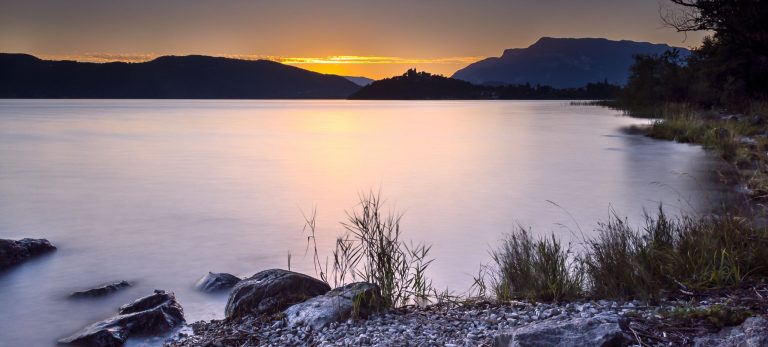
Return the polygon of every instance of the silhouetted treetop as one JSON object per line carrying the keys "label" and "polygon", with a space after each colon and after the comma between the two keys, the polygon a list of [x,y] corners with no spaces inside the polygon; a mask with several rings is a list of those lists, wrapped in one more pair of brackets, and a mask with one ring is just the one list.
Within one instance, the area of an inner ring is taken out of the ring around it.
{"label": "silhouetted treetop", "polygon": [[750,49],[764,57],[768,56],[768,0],[670,0],[678,8],[667,8],[666,12],[662,14],[662,18],[665,23],[681,32],[698,31],[714,31],[718,39],[726,43]]}
{"label": "silhouetted treetop", "polygon": [[587,84],[585,87],[560,89],[547,86],[525,84],[521,85],[507,85],[503,84],[489,85],[477,85],[464,81],[439,75],[434,75],[426,72],[409,69],[402,75],[376,81],[351,95],[349,99],[414,100],[438,100],[507,99],[610,99],[616,97],[620,87],[604,82]]}

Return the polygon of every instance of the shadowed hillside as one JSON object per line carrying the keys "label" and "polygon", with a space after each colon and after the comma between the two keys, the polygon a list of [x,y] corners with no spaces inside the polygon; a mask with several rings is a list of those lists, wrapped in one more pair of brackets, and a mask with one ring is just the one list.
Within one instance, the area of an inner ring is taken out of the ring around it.
{"label": "shadowed hillside", "polygon": [[[629,75],[629,67],[634,63],[633,56],[639,54],[660,54],[672,48],[667,45],[628,41],[614,41],[605,39],[585,38],[555,38],[543,37],[527,48],[515,49],[507,49],[501,57],[488,58],[470,65],[456,72],[452,77],[478,84],[523,84],[527,83],[547,85],[559,88],[581,87],[591,82],[606,80],[610,84],[624,85]],[[680,49],[683,54],[687,54],[688,50]]]}
{"label": "shadowed hillside", "polygon": [[48,61],[24,54],[0,54],[0,98],[109,98],[244,99],[345,98],[360,87],[343,77],[317,73],[267,60],[252,61],[203,56],[166,56],[144,63],[128,63],[118,62],[98,64],[69,61]]}

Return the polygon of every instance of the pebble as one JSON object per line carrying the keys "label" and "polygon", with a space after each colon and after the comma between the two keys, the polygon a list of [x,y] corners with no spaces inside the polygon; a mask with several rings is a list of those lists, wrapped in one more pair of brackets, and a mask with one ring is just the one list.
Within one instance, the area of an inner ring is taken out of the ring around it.
{"label": "pebble", "polygon": [[637,301],[621,303],[603,300],[599,302],[572,302],[560,305],[515,303],[494,305],[485,303],[449,306],[441,305],[394,310],[389,313],[375,315],[366,320],[349,320],[339,323],[333,323],[323,329],[313,330],[309,327],[286,327],[284,319],[262,322],[255,318],[237,323],[225,323],[218,321],[192,323],[212,330],[210,335],[201,336],[186,329],[184,334],[180,334],[172,341],[166,341],[166,347],[188,347],[206,345],[222,339],[235,331],[254,331],[253,335],[258,337],[258,344],[242,344],[246,346],[360,346],[398,346],[406,343],[410,346],[492,346],[496,335],[514,327],[543,320],[564,320],[577,317],[587,318],[608,313],[617,313],[623,316],[640,314],[645,317],[659,317],[661,311],[674,306],[674,302],[660,307],[650,308]]}

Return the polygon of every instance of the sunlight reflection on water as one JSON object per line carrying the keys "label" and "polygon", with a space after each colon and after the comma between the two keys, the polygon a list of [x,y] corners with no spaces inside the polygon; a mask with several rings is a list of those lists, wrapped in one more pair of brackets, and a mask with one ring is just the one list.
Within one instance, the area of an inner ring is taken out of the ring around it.
{"label": "sunlight reflection on water", "polygon": [[[340,232],[345,210],[354,208],[359,191],[381,188],[391,207],[406,212],[402,222],[405,237],[433,243],[431,274],[437,286],[465,290],[479,265],[488,261],[487,248],[519,223],[541,234],[552,232],[572,242],[579,225],[586,234],[613,209],[639,222],[643,208],[654,208],[660,200],[673,209],[703,209],[702,201],[716,197],[716,187],[709,183],[707,173],[715,163],[701,148],[622,134],[621,127],[646,121],[618,116],[614,111],[553,101],[416,101],[412,102],[292,101],[27,101],[3,100],[0,104],[0,238],[46,237],[59,247],[58,252],[0,274],[1,346],[46,345],[88,323],[114,314],[118,306],[158,288],[175,291],[190,321],[222,317],[225,296],[211,297],[192,291],[192,284],[207,271],[221,271],[248,276],[262,269],[286,266],[287,252],[293,253],[292,269],[314,274],[310,257],[303,257],[307,240],[302,233],[302,212],[317,207],[319,245],[325,253]],[[136,281],[136,286],[114,296],[90,302],[74,302],[64,299],[68,292],[118,280]]]}

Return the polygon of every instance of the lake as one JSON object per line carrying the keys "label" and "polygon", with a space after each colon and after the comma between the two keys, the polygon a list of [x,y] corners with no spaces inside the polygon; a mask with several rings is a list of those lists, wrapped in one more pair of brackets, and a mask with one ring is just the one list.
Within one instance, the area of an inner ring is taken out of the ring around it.
{"label": "lake", "polygon": [[[437,287],[466,291],[481,264],[489,262],[488,249],[520,224],[538,235],[552,234],[578,244],[580,232],[588,235],[613,212],[640,224],[644,209],[654,210],[661,201],[672,212],[706,210],[722,188],[713,182],[711,170],[720,162],[699,147],[654,140],[622,130],[631,125],[648,123],[605,108],[571,105],[566,101],[304,101],[0,100],[0,238],[48,238],[59,250],[0,273],[0,346],[46,346],[96,320],[114,315],[118,307],[159,288],[175,292],[189,322],[222,317],[226,296],[197,293],[192,284],[209,271],[248,276],[267,268],[286,267],[289,252],[293,270],[315,275],[310,256],[305,254],[304,214],[317,210],[317,242],[322,256],[328,255],[335,238],[342,234],[346,211],[354,209],[360,192],[380,191],[390,210],[404,212],[401,226],[405,239],[431,243],[434,262],[428,271]],[[70,292],[120,280],[135,282],[133,287],[103,299],[68,300]],[[156,341],[135,341],[131,344],[156,344]]]}

